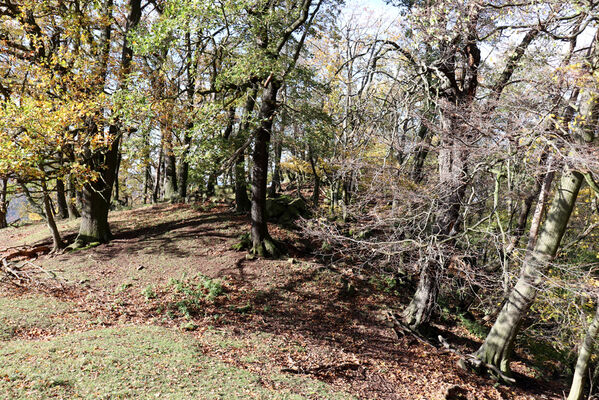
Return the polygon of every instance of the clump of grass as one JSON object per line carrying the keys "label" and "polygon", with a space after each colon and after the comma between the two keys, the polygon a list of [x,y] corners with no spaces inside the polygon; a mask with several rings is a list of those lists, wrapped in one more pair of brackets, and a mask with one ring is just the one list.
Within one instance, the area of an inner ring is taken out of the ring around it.
{"label": "clump of grass", "polygon": [[223,282],[218,279],[213,279],[199,274],[197,281],[192,281],[188,280],[183,277],[181,280],[171,279],[169,285],[173,291],[173,300],[167,303],[165,309],[167,314],[170,318],[174,318],[180,315],[186,318],[190,319],[201,311],[205,301],[213,301],[224,293],[224,289]]}
{"label": "clump of grass", "polygon": [[463,314],[457,314],[461,325],[471,333],[471,334],[480,339],[485,339],[489,333],[489,329],[475,320],[469,318]]}
{"label": "clump of grass", "polygon": [[145,300],[155,299],[157,296],[152,286],[147,286],[142,291],[142,295],[147,299]]}

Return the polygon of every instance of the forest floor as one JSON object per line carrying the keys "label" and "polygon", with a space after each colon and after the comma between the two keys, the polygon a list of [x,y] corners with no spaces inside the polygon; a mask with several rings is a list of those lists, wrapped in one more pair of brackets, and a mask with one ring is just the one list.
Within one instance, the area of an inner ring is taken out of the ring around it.
{"label": "forest floor", "polygon": [[[270,234],[287,244],[290,254],[278,260],[248,259],[244,253],[230,249],[241,234],[249,230],[248,218],[231,213],[225,206],[209,207],[164,204],[111,213],[110,221],[115,239],[108,244],[65,254],[39,257],[34,263],[55,274],[63,283],[62,289],[48,290],[19,288],[0,280],[0,399],[251,399],[445,399],[449,390],[455,393],[454,399],[561,399],[564,382],[535,379],[535,370],[522,357],[512,365],[519,383],[513,386],[498,385],[492,380],[457,368],[457,355],[443,351],[436,340],[428,344],[412,336],[397,337],[389,321],[387,310],[399,311],[409,295],[405,290],[387,290],[384,282],[322,263],[309,252],[311,244],[299,239],[298,233],[272,225]],[[50,242],[45,224],[36,224],[0,231],[0,249]],[[452,346],[465,353],[475,350],[481,341],[461,324],[445,320],[434,324],[435,336],[442,334]],[[62,221],[59,226],[66,236],[74,237],[78,221]],[[356,291],[342,291],[349,280]]]}

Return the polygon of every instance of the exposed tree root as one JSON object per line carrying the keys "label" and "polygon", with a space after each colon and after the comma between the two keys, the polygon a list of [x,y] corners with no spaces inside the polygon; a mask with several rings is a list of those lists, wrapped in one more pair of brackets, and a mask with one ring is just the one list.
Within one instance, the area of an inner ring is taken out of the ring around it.
{"label": "exposed tree root", "polygon": [[453,353],[459,356],[458,366],[463,369],[472,370],[478,373],[488,372],[499,381],[508,384],[514,384],[517,380],[507,375],[494,365],[485,362],[472,354],[462,354],[459,350],[451,348],[448,342],[439,334],[438,338],[445,350]]}

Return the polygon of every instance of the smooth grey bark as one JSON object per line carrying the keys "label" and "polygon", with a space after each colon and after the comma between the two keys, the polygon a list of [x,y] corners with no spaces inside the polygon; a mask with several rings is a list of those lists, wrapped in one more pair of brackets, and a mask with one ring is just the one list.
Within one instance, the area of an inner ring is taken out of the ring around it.
{"label": "smooth grey bark", "polygon": [[[500,369],[503,373],[508,374],[510,369],[509,365],[511,354],[516,336],[523,320],[535,299],[539,285],[542,281],[542,276],[555,256],[565,232],[571,214],[575,206],[577,196],[585,176],[576,170],[564,170],[541,231],[536,238],[534,230],[530,233],[526,256],[524,260],[520,277],[503,307],[485,341],[475,354],[477,358]],[[573,134],[581,143],[594,141],[597,128],[597,120],[599,112],[599,101],[589,93],[582,93],[578,101],[579,109],[579,114],[586,123],[577,125]],[[571,120],[574,114],[574,109],[572,105],[579,96],[579,90],[575,89],[565,110],[563,121],[567,122]],[[593,46],[589,47],[587,55],[589,61],[597,56],[598,49],[597,40],[598,30],[595,34]],[[533,219],[532,227],[538,226],[540,217],[536,215]]]}
{"label": "smooth grey bark", "polygon": [[569,393],[567,400],[581,400],[582,398],[584,387],[584,380],[589,367],[589,361],[594,349],[595,342],[599,333],[599,301],[596,300],[597,304],[596,305],[595,314],[582,342],[579,352],[573,378]]}
{"label": "smooth grey bark", "polygon": [[583,395],[585,374],[586,376],[589,366],[589,361],[594,349],[595,342],[599,333],[599,301],[596,300],[597,304],[596,305],[595,314],[582,342],[579,352],[573,378],[569,393],[567,400],[581,400]]}
{"label": "smooth grey bark", "polygon": [[510,373],[509,363],[514,342],[522,321],[526,315],[536,296],[538,287],[542,280],[542,276],[555,256],[567,226],[571,214],[575,206],[576,199],[584,178],[579,172],[571,171],[565,171],[561,178],[544,223],[534,246],[525,258],[520,277],[505,303],[485,341],[475,354],[477,358],[500,369],[505,375]]}

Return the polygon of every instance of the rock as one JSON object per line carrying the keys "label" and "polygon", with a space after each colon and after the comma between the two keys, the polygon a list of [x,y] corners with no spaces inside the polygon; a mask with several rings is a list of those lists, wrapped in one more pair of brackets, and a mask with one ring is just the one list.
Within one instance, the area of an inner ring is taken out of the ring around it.
{"label": "rock", "polygon": [[268,198],[266,201],[266,210],[268,219],[272,222],[275,222],[284,225],[291,225],[299,216],[306,216],[308,212],[306,202],[300,198],[292,198],[288,196],[281,196],[276,198]]}
{"label": "rock", "polygon": [[294,208],[297,210],[299,214],[303,214],[307,212],[307,206],[305,200],[301,198],[296,198],[289,203],[289,206]]}

